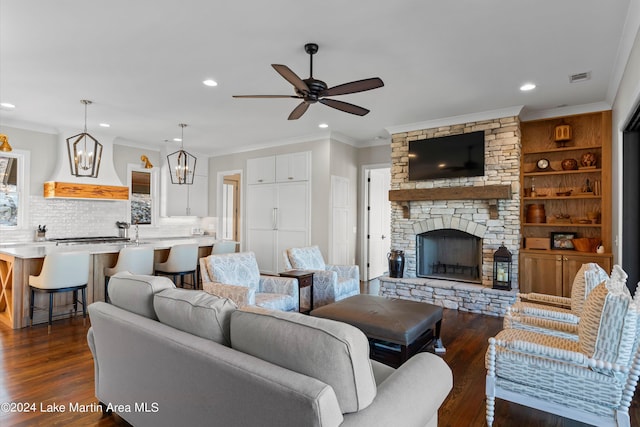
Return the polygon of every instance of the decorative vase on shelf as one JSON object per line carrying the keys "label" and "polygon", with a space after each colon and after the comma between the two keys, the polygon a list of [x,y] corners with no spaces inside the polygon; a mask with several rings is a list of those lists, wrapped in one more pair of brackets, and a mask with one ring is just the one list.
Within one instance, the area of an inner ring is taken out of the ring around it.
{"label": "decorative vase on shelf", "polygon": [[578,164],[577,160],[573,159],[565,159],[561,162],[561,166],[563,170],[574,170],[578,169]]}
{"label": "decorative vase on shelf", "polygon": [[582,167],[587,168],[595,168],[596,166],[596,156],[595,154],[591,152],[587,152],[587,153],[582,154],[580,163]]}

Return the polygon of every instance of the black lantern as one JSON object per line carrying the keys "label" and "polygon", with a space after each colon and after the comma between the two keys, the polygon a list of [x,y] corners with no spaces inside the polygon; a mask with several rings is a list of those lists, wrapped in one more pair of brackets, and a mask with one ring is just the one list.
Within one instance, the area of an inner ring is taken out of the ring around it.
{"label": "black lantern", "polygon": [[511,290],[512,266],[512,253],[505,247],[503,242],[502,244],[494,254],[493,269],[493,289],[507,290]]}
{"label": "black lantern", "polygon": [[84,132],[73,136],[66,139],[71,172],[72,175],[79,177],[86,177],[97,178],[99,171],[103,146],[92,136],[87,131],[87,105],[93,104],[90,100],[80,100],[85,107],[85,113]]}

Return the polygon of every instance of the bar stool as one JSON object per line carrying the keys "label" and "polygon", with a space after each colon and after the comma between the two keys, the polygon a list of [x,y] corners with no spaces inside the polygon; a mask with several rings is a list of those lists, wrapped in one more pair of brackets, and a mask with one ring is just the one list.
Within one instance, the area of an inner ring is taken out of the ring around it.
{"label": "bar stool", "polygon": [[33,318],[35,299],[35,292],[44,292],[49,294],[48,323],[48,333],[51,332],[53,313],[53,297],[55,293],[66,292],[73,292],[73,303],[74,311],[77,315],[78,293],[79,289],[81,292],[81,301],[83,313],[83,321],[86,322],[86,290],[89,279],[90,259],[90,254],[86,252],[57,252],[45,256],[41,272],[38,276],[30,275],[28,281],[30,289],[30,302],[29,311],[30,325],[33,325]]}
{"label": "bar stool", "polygon": [[155,275],[163,275],[172,276],[173,282],[177,284],[176,279],[179,275],[180,279],[180,287],[184,287],[184,276],[190,274],[192,277],[192,284],[194,289],[198,288],[196,273],[198,261],[198,244],[178,244],[171,247],[167,260],[164,262],[155,264]]}
{"label": "bar stool", "polygon": [[125,271],[138,275],[153,275],[154,271],[154,249],[151,247],[127,246],[120,250],[115,267],[104,267],[105,283],[105,302],[109,302],[108,293],[108,285],[110,277],[120,272]]}
{"label": "bar stool", "polygon": [[215,243],[214,242],[212,249],[212,254],[219,254],[232,253],[236,251],[237,242],[233,241],[220,241]]}

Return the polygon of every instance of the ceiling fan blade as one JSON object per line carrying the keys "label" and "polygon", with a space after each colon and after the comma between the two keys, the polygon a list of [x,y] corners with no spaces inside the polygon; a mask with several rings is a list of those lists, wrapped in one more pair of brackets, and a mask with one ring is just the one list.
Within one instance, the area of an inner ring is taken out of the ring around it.
{"label": "ceiling fan blade", "polygon": [[370,112],[370,110],[364,108],[359,106],[341,101],[330,99],[320,99],[319,102],[330,107],[349,113],[356,115],[363,116]]}
{"label": "ceiling fan blade", "polygon": [[288,118],[288,120],[295,120],[301,117],[307,110],[310,104],[306,102],[302,102],[292,111]]}
{"label": "ceiling fan blade", "polygon": [[365,91],[377,88],[384,86],[383,82],[380,78],[376,77],[374,78],[370,78],[343,84],[329,88],[320,93],[319,96],[323,97],[326,96],[333,96],[354,93]]}
{"label": "ceiling fan blade", "polygon": [[305,93],[310,92],[309,88],[305,82],[301,79],[289,68],[285,65],[277,64],[272,64],[272,67],[283,77],[290,83],[299,91]]}
{"label": "ceiling fan blade", "polygon": [[300,98],[299,96],[285,95],[234,95],[233,98]]}

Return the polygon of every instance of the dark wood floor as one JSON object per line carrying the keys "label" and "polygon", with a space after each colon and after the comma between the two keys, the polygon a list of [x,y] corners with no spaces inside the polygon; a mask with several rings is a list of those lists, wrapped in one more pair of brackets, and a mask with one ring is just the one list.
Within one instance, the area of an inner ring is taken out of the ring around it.
{"label": "dark wood floor", "polygon": [[[95,405],[92,356],[86,343],[87,326],[82,326],[82,319],[67,319],[55,322],[52,333],[48,336],[46,325],[14,331],[0,325],[0,402],[14,402],[14,409],[18,409],[18,405],[26,406],[29,412],[7,412],[0,410],[0,426],[129,426],[119,416],[103,416]],[[454,389],[439,411],[439,427],[485,426],[485,379],[484,356],[487,346],[487,339],[501,329],[502,319],[450,310],[445,310],[442,332],[443,343],[448,351],[442,356],[452,368],[454,375]],[[541,426],[578,427],[583,424],[503,401],[497,400],[494,426],[537,427]],[[640,426],[640,408],[636,397],[632,409],[632,426]],[[73,405],[83,405],[87,412],[72,412]],[[46,412],[61,408],[65,407],[65,412]]]}

